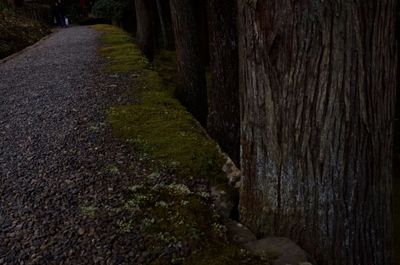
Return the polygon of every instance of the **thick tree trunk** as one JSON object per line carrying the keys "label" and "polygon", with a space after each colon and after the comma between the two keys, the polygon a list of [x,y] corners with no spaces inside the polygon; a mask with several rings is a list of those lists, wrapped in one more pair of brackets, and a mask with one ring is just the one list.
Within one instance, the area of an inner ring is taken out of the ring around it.
{"label": "thick tree trunk", "polygon": [[178,84],[177,95],[190,112],[199,120],[202,125],[206,125],[207,113],[208,109],[207,102],[207,96],[205,74],[203,62],[201,56],[201,51],[199,38],[198,21],[196,20],[195,3],[198,0],[170,0],[172,21],[175,35],[175,40],[177,56]]}
{"label": "thick tree trunk", "polygon": [[153,15],[153,5],[152,0],[135,0],[135,5],[137,24],[136,39],[139,46],[144,55],[152,62],[154,55],[154,38]]}
{"label": "thick tree trunk", "polygon": [[391,254],[392,130],[396,84],[397,51],[395,41],[396,0],[314,1],[267,0],[249,1],[238,0],[241,117],[242,170],[244,174],[240,206],[241,220],[259,234],[271,234],[287,236],[295,240],[318,259],[319,264],[373,265],[391,264]]}
{"label": "thick tree trunk", "polygon": [[237,6],[235,1],[227,0],[208,0],[208,7],[209,30],[210,48],[210,65],[212,76],[212,87],[208,94],[209,96],[209,106],[208,129],[210,135],[218,141],[224,151],[227,152],[237,165],[239,165],[240,127],[239,94],[239,78],[238,49],[236,29],[236,16]]}

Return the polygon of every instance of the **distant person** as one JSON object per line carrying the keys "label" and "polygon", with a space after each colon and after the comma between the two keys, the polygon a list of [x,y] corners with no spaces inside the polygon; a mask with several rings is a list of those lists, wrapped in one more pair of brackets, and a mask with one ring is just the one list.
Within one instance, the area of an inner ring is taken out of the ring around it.
{"label": "distant person", "polygon": [[67,26],[66,23],[65,11],[65,7],[62,1],[61,0],[57,0],[55,4],[55,15],[57,23],[60,27],[64,28]]}

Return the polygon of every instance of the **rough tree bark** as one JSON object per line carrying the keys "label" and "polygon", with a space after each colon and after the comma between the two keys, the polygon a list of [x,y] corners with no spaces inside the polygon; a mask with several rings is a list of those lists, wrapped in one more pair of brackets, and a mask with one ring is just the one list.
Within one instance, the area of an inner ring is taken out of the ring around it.
{"label": "rough tree bark", "polygon": [[178,83],[177,96],[187,108],[199,121],[202,125],[206,125],[208,108],[207,103],[207,96],[205,74],[204,66],[201,56],[201,48],[199,38],[198,22],[196,16],[195,4],[197,0],[170,0],[171,12],[174,32],[177,57]]}
{"label": "rough tree bark", "polygon": [[210,65],[212,77],[212,89],[208,92],[209,100],[209,105],[208,130],[210,134],[221,146],[224,151],[227,152],[237,165],[239,165],[240,129],[239,90],[239,76],[238,53],[236,18],[237,5],[235,1],[227,0],[208,0],[209,39],[210,47]]}
{"label": "rough tree bark", "polygon": [[154,9],[152,0],[135,0],[135,5],[137,25],[136,36],[136,40],[141,50],[146,57],[152,62],[154,55],[154,36],[153,13]]}
{"label": "rough tree bark", "polygon": [[297,241],[317,258],[320,264],[373,265],[392,264],[391,242],[392,142],[392,126],[396,85],[397,50],[395,36],[396,0],[363,0],[311,1],[269,0],[247,1],[238,0],[241,118],[242,169],[244,175],[240,204],[241,220],[259,234],[271,234],[287,236]]}

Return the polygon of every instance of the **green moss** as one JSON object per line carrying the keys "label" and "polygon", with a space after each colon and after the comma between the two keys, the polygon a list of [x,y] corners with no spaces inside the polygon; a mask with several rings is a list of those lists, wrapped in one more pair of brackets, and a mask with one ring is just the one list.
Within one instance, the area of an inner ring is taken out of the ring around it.
{"label": "green moss", "polygon": [[149,62],[141,54],[139,50],[133,41],[133,38],[126,34],[123,30],[107,25],[94,25],[93,28],[105,33],[101,35],[102,46],[100,49],[100,53],[105,57],[109,59],[110,61],[109,67],[107,69],[108,72],[121,73],[125,73],[129,72],[142,70],[149,66]]}
{"label": "green moss", "polygon": [[[157,56],[157,66],[150,65],[148,61],[144,59],[139,50],[130,37],[123,31],[111,26],[101,25],[93,27],[103,32],[102,39],[104,45],[100,50],[101,54],[110,59],[110,63],[107,70],[113,72],[129,72],[135,74],[135,90],[141,92],[140,96],[141,100],[140,104],[131,105],[115,106],[108,110],[108,119],[112,125],[115,134],[119,137],[140,143],[145,152],[165,164],[176,168],[179,176],[184,177],[204,177],[215,180],[222,176],[222,166],[224,162],[223,158],[220,154],[215,143],[209,139],[194,119],[173,96],[173,86],[166,85],[165,80],[153,69],[161,66],[163,61],[171,63],[172,52],[164,52]],[[168,66],[170,74],[173,66]]]}
{"label": "green moss", "polygon": [[[209,203],[206,197],[203,197],[199,194],[191,192],[188,187],[182,184],[172,183],[168,185],[144,185],[131,187],[131,193],[124,208],[134,211],[138,217],[135,224],[140,226],[153,239],[151,244],[153,248],[165,247],[164,244],[178,243],[179,242],[192,245],[196,244],[198,240],[207,234],[201,231],[208,231],[210,236],[215,232],[212,228],[214,223],[218,221],[216,216],[209,218],[212,213],[209,207]],[[161,247],[157,245],[161,243]]]}
{"label": "green moss", "polygon": [[108,165],[105,169],[106,172],[111,175],[115,175],[119,174],[119,169],[117,165],[113,164],[112,165]]}
{"label": "green moss", "polygon": [[179,176],[211,177],[216,180],[221,173],[221,168],[223,161],[214,143],[208,139],[204,133],[199,129],[197,124],[189,113],[174,99],[164,92],[145,92],[143,95],[142,104],[136,105],[122,106],[114,107],[108,111],[108,116],[117,136],[128,139],[134,138],[143,144],[142,146],[147,154],[151,154],[156,159],[177,167]]}
{"label": "green moss", "polygon": [[96,216],[97,207],[86,202],[82,206],[81,204],[80,209],[82,214],[91,218],[95,218]]}
{"label": "green moss", "polygon": [[174,51],[161,50],[156,54],[153,65],[154,65],[154,68],[159,75],[163,82],[164,86],[170,89],[174,90],[176,86],[177,75],[176,74],[176,52]]}
{"label": "green moss", "polygon": [[209,265],[250,264],[248,265],[268,264],[267,260],[250,256],[248,252],[235,245],[229,243],[225,236],[226,228],[221,223],[220,217],[210,205],[211,201],[208,193],[198,192],[193,192],[185,185],[176,183],[164,184],[154,184],[154,179],[158,177],[158,173],[152,173],[146,183],[130,187],[130,191],[125,204],[120,211],[125,211],[126,219],[117,221],[120,233],[129,233],[133,231],[141,231],[145,236],[146,248],[155,258],[150,264],[154,265],[165,264]]}
{"label": "green moss", "polygon": [[147,249],[154,258],[152,264],[221,264],[266,264],[266,262],[250,256],[247,252],[227,241],[224,227],[220,218],[214,210],[208,193],[193,193],[184,184],[186,179],[205,178],[215,183],[227,183],[222,171],[224,160],[218,150],[217,146],[206,134],[197,122],[174,97],[175,79],[174,52],[162,52],[156,56],[155,63],[151,64],[142,56],[130,37],[120,29],[105,24],[93,27],[104,33],[101,37],[103,44],[99,52],[110,61],[106,71],[114,73],[128,73],[132,78],[132,92],[128,92],[139,98],[139,103],[134,104],[114,106],[107,110],[107,117],[116,136],[135,144],[142,152],[160,163],[164,167],[173,168],[177,175],[177,182],[167,184],[162,180],[160,185],[160,175],[156,172],[148,176],[140,185],[131,187],[125,199],[124,206],[115,210],[124,212],[122,220],[116,220],[116,225],[120,232],[141,231],[146,237]]}

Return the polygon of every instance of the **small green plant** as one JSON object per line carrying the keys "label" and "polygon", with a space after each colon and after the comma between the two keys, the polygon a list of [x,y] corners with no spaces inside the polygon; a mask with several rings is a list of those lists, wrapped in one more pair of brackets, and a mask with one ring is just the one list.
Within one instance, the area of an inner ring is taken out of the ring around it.
{"label": "small green plant", "polygon": [[115,175],[119,174],[119,168],[114,164],[110,165],[108,165],[106,169],[107,172],[111,175]]}
{"label": "small green plant", "polygon": [[134,226],[133,221],[129,220],[130,221],[117,221],[117,226],[119,227],[119,231],[122,233],[127,233],[131,232]]}
{"label": "small green plant", "polygon": [[96,216],[96,211],[99,209],[93,205],[91,205],[87,203],[83,205],[80,208],[81,212],[85,215],[91,218],[95,218]]}

